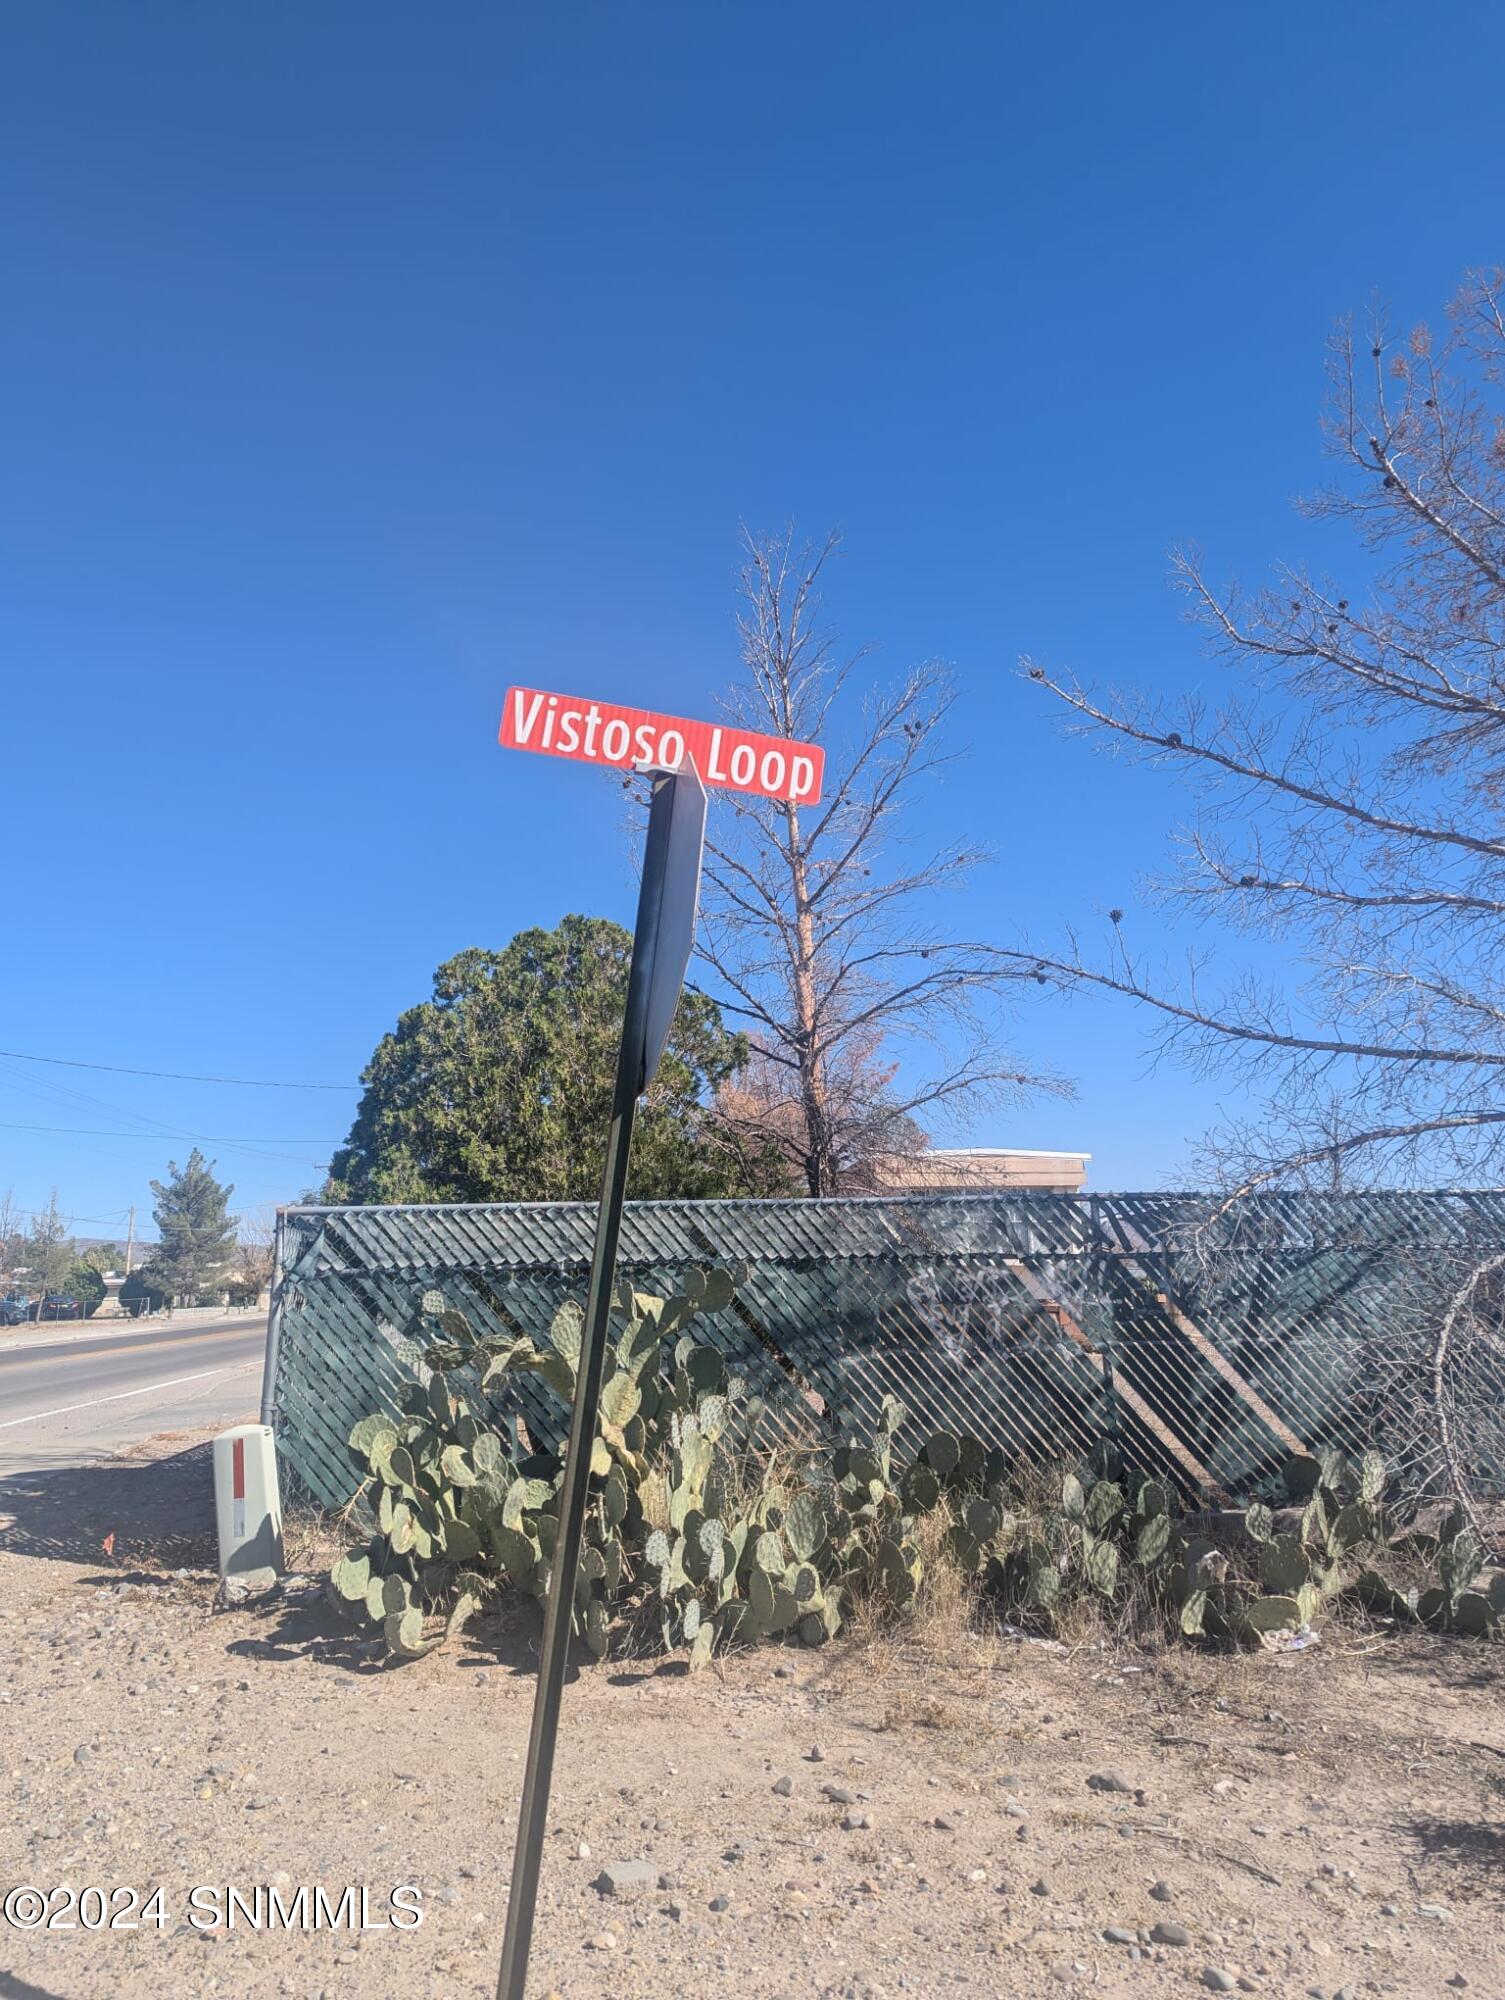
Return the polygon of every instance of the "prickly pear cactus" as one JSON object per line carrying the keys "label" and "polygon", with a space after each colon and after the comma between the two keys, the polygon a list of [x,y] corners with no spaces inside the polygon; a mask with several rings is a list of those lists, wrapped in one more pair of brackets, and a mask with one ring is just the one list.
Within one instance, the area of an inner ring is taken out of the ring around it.
{"label": "prickly pear cactus", "polygon": [[1486,1583],[1480,1576],[1485,1551],[1476,1529],[1462,1507],[1456,1504],[1441,1523],[1436,1536],[1425,1545],[1439,1582],[1410,1596],[1407,1601],[1414,1618],[1434,1629],[1480,1638],[1498,1637],[1505,1622],[1505,1571],[1496,1570]]}
{"label": "prickly pear cactus", "polygon": [[[1425,1544],[1437,1582],[1405,1591],[1386,1579],[1385,1464],[1371,1451],[1355,1464],[1333,1450],[1299,1456],[1284,1472],[1285,1514],[1255,1499],[1220,1543],[1194,1525],[1165,1481],[1125,1469],[1109,1446],[1055,1475],[1042,1506],[1037,1485],[973,1437],[941,1429],[900,1444],[906,1413],[887,1396],[872,1434],[809,1453],[780,1475],[756,1440],[761,1405],[692,1326],[731,1302],[734,1280],[725,1270],[695,1270],[671,1298],[618,1287],[573,1612],[575,1633],[598,1659],[615,1647],[681,1650],[699,1667],[720,1647],[770,1640],[820,1646],[838,1634],[854,1594],[905,1616],[925,1586],[921,1544],[941,1548],[1004,1618],[1048,1630],[1072,1596],[1156,1619],[1193,1641],[1274,1646],[1347,1593],[1382,1617],[1487,1637],[1505,1622],[1505,1572],[1481,1578],[1483,1552],[1471,1523],[1457,1510]],[[476,1415],[480,1391],[505,1405],[509,1380],[532,1374],[565,1403],[573,1400],[584,1318],[575,1301],[559,1308],[544,1340],[475,1338],[464,1317],[435,1292],[425,1297],[417,1351],[422,1377],[403,1386],[396,1410],[362,1418],[348,1440],[373,1532],[330,1571],[330,1597],[399,1662],[420,1658],[500,1592],[545,1595],[556,1541],[562,1464]]]}
{"label": "prickly pear cactus", "polygon": [[[845,1573],[856,1552],[837,1524],[850,1519],[862,1544],[899,1517],[889,1484],[892,1441],[903,1411],[888,1398],[875,1442],[854,1447],[841,1489],[828,1475],[788,1492],[770,1483],[753,1443],[761,1406],[719,1354],[688,1331],[699,1313],[720,1311],[734,1295],[729,1272],[688,1272],[682,1292],[667,1299],[620,1286],[613,1300],[616,1322],[591,1460],[590,1498],[573,1610],[575,1631],[599,1658],[616,1642],[688,1649],[692,1665],[704,1664],[717,1645],[796,1631],[806,1644],[821,1643],[839,1630]],[[546,1593],[556,1534],[562,1465],[558,1454],[525,1455],[471,1412],[466,1400],[477,1388],[504,1399],[509,1378],[534,1374],[565,1403],[573,1400],[584,1320],[578,1303],[561,1306],[544,1341],[475,1339],[464,1318],[435,1293],[426,1296],[419,1353],[425,1379],[404,1386],[398,1415],[375,1414],[354,1427],[350,1442],[375,1530],[366,1546],[343,1557],[331,1574],[331,1594],[350,1617],[371,1621],[395,1658],[416,1658],[499,1590]]]}

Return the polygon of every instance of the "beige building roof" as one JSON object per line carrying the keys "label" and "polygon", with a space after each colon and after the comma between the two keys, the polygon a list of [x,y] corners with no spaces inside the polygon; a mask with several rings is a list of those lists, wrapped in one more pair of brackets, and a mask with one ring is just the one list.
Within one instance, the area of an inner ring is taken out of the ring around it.
{"label": "beige building roof", "polygon": [[977,1189],[1035,1188],[1075,1193],[1084,1186],[1090,1153],[998,1147],[930,1148],[912,1155],[890,1156],[875,1165],[875,1178],[884,1189],[932,1192]]}

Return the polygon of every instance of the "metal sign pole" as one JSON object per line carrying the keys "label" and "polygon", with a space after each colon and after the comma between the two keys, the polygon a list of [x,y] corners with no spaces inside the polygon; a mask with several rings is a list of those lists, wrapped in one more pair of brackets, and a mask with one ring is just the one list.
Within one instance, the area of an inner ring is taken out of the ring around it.
{"label": "metal sign pole", "polygon": [[260,1423],[271,1428],[275,1423],[275,1397],[286,1280],[284,1261],[286,1247],[284,1211],[280,1206],[276,1213],[274,1237],[272,1280],[264,1361],[260,1413]]}
{"label": "metal sign pole", "polygon": [[706,797],[691,764],[676,773],[655,774],[623,1027],[558,1517],[558,1532],[543,1625],[542,1649],[521,1802],[496,2000],[526,2000],[526,1981],[585,1514],[605,1355],[621,1216],[637,1100],[655,1072],[682,981],[692,938]]}

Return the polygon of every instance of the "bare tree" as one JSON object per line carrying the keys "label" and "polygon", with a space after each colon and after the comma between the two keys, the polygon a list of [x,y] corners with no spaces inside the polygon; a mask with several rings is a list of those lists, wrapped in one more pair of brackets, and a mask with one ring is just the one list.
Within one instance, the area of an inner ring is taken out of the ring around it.
{"label": "bare tree", "polygon": [[35,1212],[24,1249],[28,1279],[43,1294],[61,1289],[74,1260],[74,1252],[69,1223],[58,1208],[57,1189],[52,1189],[46,1211]]}
{"label": "bare tree", "polygon": [[13,1266],[20,1261],[24,1236],[23,1211],[15,1204],[13,1188],[0,1192],[0,1273],[8,1273]]}
{"label": "bare tree", "polygon": [[955,696],[948,675],[934,663],[913,667],[892,686],[871,690],[857,706],[855,740],[844,750],[831,742],[849,705],[848,682],[862,654],[842,658],[819,622],[819,582],[840,538],[798,547],[791,532],[777,539],[747,538],[740,631],[746,675],[725,704],[729,717],[744,727],[827,745],[825,791],[818,807],[739,797],[718,817],[708,838],[700,954],[715,975],[722,1005],[745,1025],[758,1052],[748,1079],[720,1099],[724,1123],[735,1138],[775,1140],[797,1181],[815,1196],[870,1185],[877,1161],[925,1143],[918,1122],[963,1115],[1035,1083],[997,1046],[994,1001],[1019,969],[946,934],[933,914],[937,897],[962,883],[985,851],[970,841],[913,858],[905,851],[904,810],[948,760],[940,733]]}
{"label": "bare tree", "polygon": [[276,1210],[274,1205],[264,1205],[259,1208],[243,1212],[236,1217],[236,1244],[235,1267],[240,1287],[257,1296],[269,1286],[273,1272],[275,1245]]}
{"label": "bare tree", "polygon": [[[837,1186],[843,1193],[868,1193],[893,1185],[903,1159],[924,1152],[930,1140],[915,1118],[899,1108],[896,1063],[883,1061],[873,1038],[865,1037],[825,1067],[826,1116],[839,1137],[841,1156]],[[752,1186],[760,1167],[766,1180],[770,1165],[776,1164],[781,1193],[793,1185],[808,1192],[808,1130],[804,1102],[787,1066],[771,1058],[761,1044],[754,1041],[748,1065],[715,1093],[716,1127],[741,1158]]]}
{"label": "bare tree", "polygon": [[1344,586],[1293,566],[1256,594],[1214,588],[1196,552],[1176,556],[1174,576],[1239,681],[1228,700],[1171,714],[1153,701],[1091,694],[1075,679],[1024,663],[1081,725],[1116,747],[1187,775],[1199,801],[1179,877],[1161,889],[1197,912],[1299,949],[1311,975],[1288,992],[1253,976],[1214,983],[1202,962],[1178,985],[1145,971],[1115,910],[1108,953],[1005,954],[1041,980],[1104,987],[1144,1003],[1202,1062],[1250,1062],[1259,1109],[1214,1141],[1214,1162],[1233,1194],[1270,1181],[1333,1187],[1357,1179],[1498,1177],[1505,1137],[1505,825],[1505,275],[1470,274],[1437,340],[1424,326],[1393,344],[1379,321],[1366,338],[1344,325],[1331,342],[1327,441],[1343,476],[1302,511],[1355,532],[1367,581]]}

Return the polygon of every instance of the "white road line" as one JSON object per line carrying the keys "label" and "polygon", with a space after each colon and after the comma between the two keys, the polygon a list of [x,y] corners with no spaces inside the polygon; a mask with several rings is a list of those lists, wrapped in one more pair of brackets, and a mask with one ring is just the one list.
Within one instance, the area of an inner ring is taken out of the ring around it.
{"label": "white road line", "polygon": [[0,1423],[1,1430],[146,1394],[150,1394],[189,1382],[260,1367],[262,1363],[258,1360],[229,1367],[202,1371],[150,1385],[145,1387],[46,1411]]}

